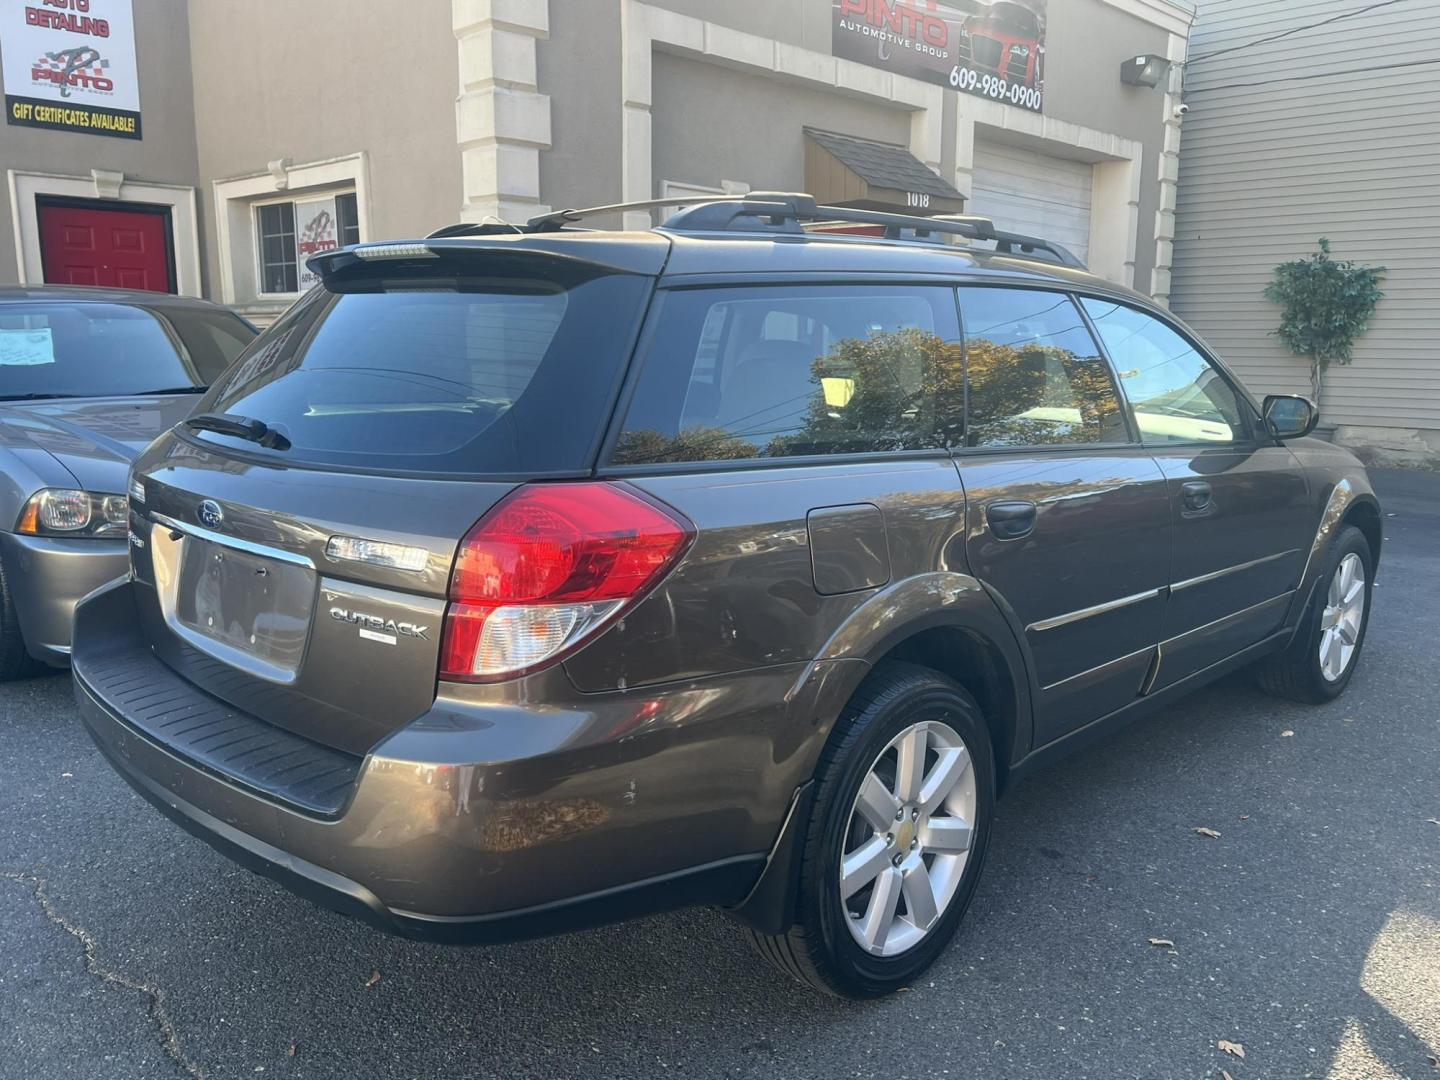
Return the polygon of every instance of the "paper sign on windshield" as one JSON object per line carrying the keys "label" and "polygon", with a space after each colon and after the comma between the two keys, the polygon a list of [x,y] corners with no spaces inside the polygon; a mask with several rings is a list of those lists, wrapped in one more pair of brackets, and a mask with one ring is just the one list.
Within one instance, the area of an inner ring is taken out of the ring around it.
{"label": "paper sign on windshield", "polygon": [[33,366],[55,363],[55,357],[51,329],[45,328],[36,330],[0,330],[0,366]]}

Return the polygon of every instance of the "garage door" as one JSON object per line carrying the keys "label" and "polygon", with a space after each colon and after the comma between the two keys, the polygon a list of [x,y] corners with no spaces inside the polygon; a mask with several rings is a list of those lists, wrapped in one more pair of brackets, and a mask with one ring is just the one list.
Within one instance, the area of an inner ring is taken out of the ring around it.
{"label": "garage door", "polygon": [[980,143],[975,149],[972,198],[965,211],[991,218],[998,227],[1053,240],[1067,247],[1083,261],[1087,259],[1091,209],[1092,165],[1059,158],[1012,146]]}

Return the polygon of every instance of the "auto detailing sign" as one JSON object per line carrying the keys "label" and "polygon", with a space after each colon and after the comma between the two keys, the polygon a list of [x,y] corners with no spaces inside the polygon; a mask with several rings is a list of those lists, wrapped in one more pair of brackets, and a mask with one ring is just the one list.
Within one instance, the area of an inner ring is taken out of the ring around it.
{"label": "auto detailing sign", "polygon": [[142,138],[132,0],[0,0],[0,63],[3,67],[6,119],[9,124],[135,139]]}
{"label": "auto detailing sign", "polygon": [[832,45],[833,55],[949,87],[965,93],[1038,112],[1043,109],[1046,0],[872,0],[833,0]]}

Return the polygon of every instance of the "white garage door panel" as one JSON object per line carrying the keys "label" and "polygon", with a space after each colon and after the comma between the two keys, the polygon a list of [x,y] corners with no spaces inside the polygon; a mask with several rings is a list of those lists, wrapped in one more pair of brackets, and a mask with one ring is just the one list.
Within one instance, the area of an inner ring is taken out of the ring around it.
{"label": "white garage door panel", "polygon": [[978,144],[975,149],[972,198],[966,211],[993,219],[1000,228],[1050,239],[1066,246],[1082,260],[1087,260],[1090,225],[1093,169],[1090,164],[1044,155],[1037,152],[1005,145]]}

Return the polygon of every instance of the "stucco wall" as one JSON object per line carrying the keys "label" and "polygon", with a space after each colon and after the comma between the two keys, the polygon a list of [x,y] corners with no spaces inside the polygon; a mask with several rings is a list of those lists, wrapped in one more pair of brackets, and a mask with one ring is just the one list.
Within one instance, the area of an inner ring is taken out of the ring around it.
{"label": "stucco wall", "polygon": [[657,0],[656,5],[686,15],[819,52],[829,52],[831,45],[831,0],[700,0]]}
{"label": "stucco wall", "polygon": [[655,181],[670,180],[712,186],[720,179],[739,179],[758,189],[797,191],[805,188],[803,127],[807,125],[886,142],[906,144],[911,130],[908,112],[797,85],[777,88],[773,83],[722,67],[659,52],[654,58],[653,167]]}
{"label": "stucco wall", "polygon": [[1155,222],[1159,196],[1159,164],[1164,135],[1164,104],[1162,90],[1124,86],[1118,77],[1122,61],[1141,54],[1166,55],[1168,35],[1163,29],[1100,0],[1051,0],[1048,8],[1045,115],[1054,119],[1112,133],[1139,142],[1142,148],[1139,226],[1135,262],[1135,283],[1143,291],[1150,291],[1151,274],[1155,263]]}
{"label": "stucco wall", "polygon": [[[372,239],[420,235],[457,220],[462,197],[455,127],[456,55],[450,4],[436,0],[400,4],[387,0],[191,0],[189,47],[195,72],[195,109],[203,120],[197,134],[199,172],[207,188],[213,180],[265,171],[268,162],[285,157],[297,164],[365,151],[369,156]],[[219,273],[214,249],[215,213],[205,190],[205,224],[212,282]]]}
{"label": "stucco wall", "polygon": [[618,202],[621,197],[621,39],[620,0],[591,0],[595,6],[582,17],[573,9],[552,5],[549,36],[536,45],[538,82],[543,91],[551,95],[551,147],[540,154],[541,202],[553,208],[578,207]]}
{"label": "stucco wall", "polygon": [[[194,186],[198,181],[186,0],[141,0],[134,5],[137,63],[140,74],[140,103],[143,139],[135,140],[0,124],[0,170],[42,171],[89,178],[91,169],[123,172],[129,179]],[[0,175],[0,284],[18,281],[16,244],[8,188]]]}

